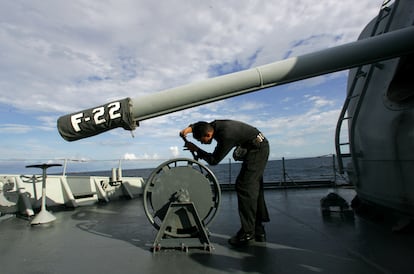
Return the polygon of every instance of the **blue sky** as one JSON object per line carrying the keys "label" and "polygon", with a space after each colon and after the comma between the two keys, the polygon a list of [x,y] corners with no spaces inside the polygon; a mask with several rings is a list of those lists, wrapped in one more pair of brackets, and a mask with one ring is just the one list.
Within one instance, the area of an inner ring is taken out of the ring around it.
{"label": "blue sky", "polygon": [[334,131],[346,91],[347,71],[340,72],[280,86],[142,121],[132,137],[130,132],[118,128],[94,137],[72,142],[63,141],[56,128],[56,119],[63,115],[127,97],[136,98],[160,91],[232,72],[250,68],[354,41],[367,23],[378,13],[382,0],[360,0],[356,6],[344,1],[329,0],[321,1],[290,0],[272,1],[192,1],[178,0],[174,1],[124,0],[92,1],[87,0],[61,1],[44,0],[34,1],[5,0],[0,2],[0,130],[1,134],[0,153],[0,173],[25,172],[25,165],[44,162],[64,163],[62,159],[72,159],[71,169],[81,171],[116,167],[121,159],[123,168],[136,168],[154,166],[173,157],[190,157],[188,152],[182,150],[182,141],[178,136],[179,131],[190,123],[198,120],[235,119],[250,123],[261,129],[270,141],[272,159],[318,156],[334,153]]}

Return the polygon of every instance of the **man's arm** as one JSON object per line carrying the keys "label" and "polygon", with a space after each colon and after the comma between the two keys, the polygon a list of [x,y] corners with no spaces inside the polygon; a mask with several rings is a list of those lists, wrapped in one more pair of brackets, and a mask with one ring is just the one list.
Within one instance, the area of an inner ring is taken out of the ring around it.
{"label": "man's arm", "polygon": [[179,135],[182,137],[185,143],[184,145],[185,149],[191,151],[192,155],[196,161],[199,157],[195,153],[199,151],[200,149],[194,143],[187,141],[186,136],[188,135],[186,134],[192,133],[192,127],[191,125],[180,131]]}
{"label": "man's arm", "polygon": [[181,137],[185,137],[190,133],[192,133],[192,129],[191,125],[187,127],[180,131],[180,135]]}

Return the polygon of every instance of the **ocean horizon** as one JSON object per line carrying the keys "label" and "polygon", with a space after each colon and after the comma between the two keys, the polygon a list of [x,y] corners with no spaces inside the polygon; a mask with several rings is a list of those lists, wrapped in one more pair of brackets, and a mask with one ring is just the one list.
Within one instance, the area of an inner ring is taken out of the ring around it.
{"label": "ocean horizon", "polygon": [[[332,155],[313,157],[289,159],[269,160],[265,169],[264,176],[264,182],[267,183],[312,181],[333,181],[342,183],[346,183],[349,179],[344,175],[338,174],[337,169],[336,157]],[[227,163],[223,163],[213,166],[204,164],[216,177],[220,184],[230,184],[234,183],[241,167],[241,162],[236,162],[229,159]],[[142,177],[145,181],[157,167],[145,168],[122,169],[122,177]],[[67,172],[67,175],[112,176],[112,170],[102,170],[100,171]]]}

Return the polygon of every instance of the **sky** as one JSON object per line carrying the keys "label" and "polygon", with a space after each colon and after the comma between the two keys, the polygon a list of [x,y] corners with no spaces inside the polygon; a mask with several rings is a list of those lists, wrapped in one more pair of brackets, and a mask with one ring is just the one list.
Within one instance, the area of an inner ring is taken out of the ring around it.
{"label": "sky", "polygon": [[[17,0],[3,0],[0,4],[0,173],[26,173],[25,165],[50,162],[63,163],[67,159],[68,167],[76,171],[108,169],[112,167],[135,168],[154,167],[166,160],[178,157],[192,157],[189,152],[183,150],[183,143],[178,132],[192,122],[219,119],[233,119],[243,121],[259,128],[269,140],[271,148],[270,159],[323,156],[335,153],[334,134],[337,120],[345,98],[347,82],[347,70],[271,88],[142,121],[134,133],[121,129],[115,129],[96,136],[72,142],[64,141],[57,131],[56,121],[61,116],[128,97],[139,98],[171,88],[321,50],[355,41],[363,29],[379,11],[383,0],[360,0],[357,5],[346,1],[329,0],[319,1],[300,0],[258,1],[246,0],[208,1],[172,0],[168,1],[136,0],[74,0],[70,1],[48,0],[21,1]],[[200,147],[208,151],[214,150],[214,144]]]}

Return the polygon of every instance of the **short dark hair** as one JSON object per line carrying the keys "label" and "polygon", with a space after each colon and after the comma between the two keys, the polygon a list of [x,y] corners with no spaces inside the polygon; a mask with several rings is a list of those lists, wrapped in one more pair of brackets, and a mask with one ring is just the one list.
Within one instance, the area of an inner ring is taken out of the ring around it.
{"label": "short dark hair", "polygon": [[206,135],[209,131],[213,129],[212,125],[210,123],[202,121],[200,121],[192,125],[192,129],[193,137],[196,139],[200,139]]}

